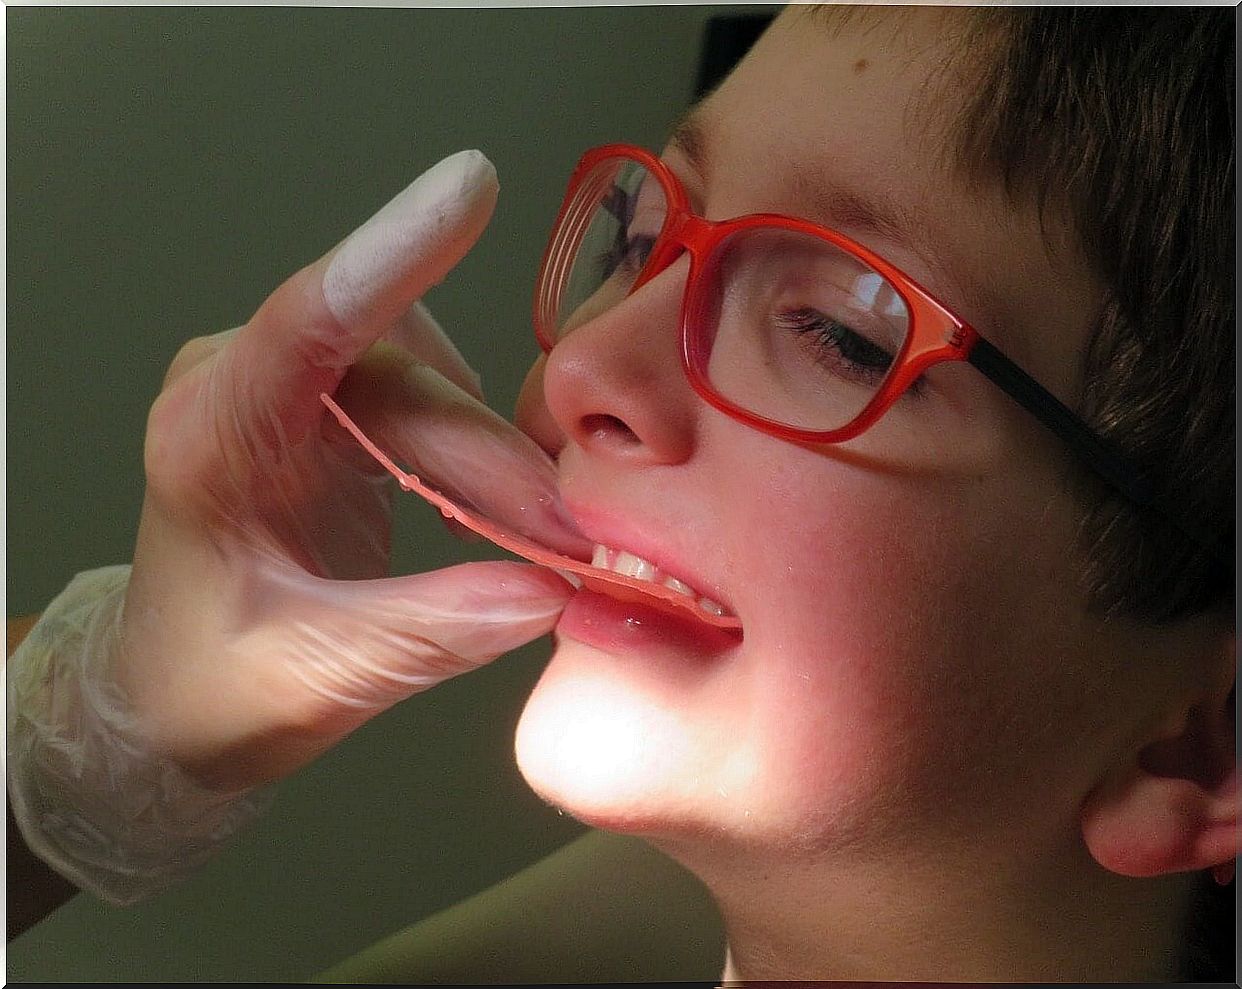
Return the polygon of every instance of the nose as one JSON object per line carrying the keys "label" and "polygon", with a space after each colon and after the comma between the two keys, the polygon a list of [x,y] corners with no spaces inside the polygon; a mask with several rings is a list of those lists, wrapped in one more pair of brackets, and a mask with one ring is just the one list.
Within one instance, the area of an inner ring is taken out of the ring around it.
{"label": "nose", "polygon": [[695,446],[700,404],[681,369],[678,318],[690,258],[684,256],[620,303],[571,330],[555,345],[542,369],[543,397],[547,411],[563,442],[573,442],[592,455],[635,466],[681,463],[689,458]]}

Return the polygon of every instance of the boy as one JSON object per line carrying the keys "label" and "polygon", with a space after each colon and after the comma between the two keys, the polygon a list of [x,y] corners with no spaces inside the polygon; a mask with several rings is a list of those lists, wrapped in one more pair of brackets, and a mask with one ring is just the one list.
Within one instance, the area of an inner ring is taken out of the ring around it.
{"label": "boy", "polygon": [[[590,540],[676,574],[743,621],[740,644],[579,592],[559,618],[557,651],[518,728],[518,764],[538,793],[591,824],[644,837],[698,874],[720,905],[731,944],[726,977],[993,981],[1163,979],[1187,975],[1185,936],[1203,870],[1221,868],[1236,852],[1236,773],[1232,759],[1232,575],[1213,560],[1216,541],[1232,546],[1232,285],[1224,259],[1232,237],[1232,45],[1223,19],[1198,12],[851,10],[791,8],[676,134],[663,159],[694,211],[712,220],[760,212],[795,216],[846,237],[915,280],[1122,451],[1183,524],[1134,508],[1072,461],[1061,441],[972,367],[938,364],[850,443],[792,444],[701,401],[682,376],[675,343],[687,265],[678,259],[586,319],[566,321],[527,383],[518,421],[557,460],[559,493]],[[409,655],[413,633],[363,595],[332,586],[360,622],[405,636],[375,636],[354,667],[355,636],[339,633],[349,608],[326,608],[313,577],[336,577],[330,535],[300,532],[294,547],[268,514],[238,527],[226,484],[193,506],[194,483],[221,462],[268,478],[276,465],[320,465],[308,386],[273,415],[242,416],[240,433],[174,469],[157,455],[127,615],[167,614],[171,580],[192,539],[176,516],[189,504],[226,530],[220,590],[197,569],[195,610],[235,601],[224,587],[236,572],[290,610],[261,626],[263,643],[294,644],[292,670],[314,670],[309,698],[281,685],[278,704],[230,725],[201,715],[201,674],[255,638],[129,621],[116,665],[162,752],[225,791],[269,780],[305,761],[432,673],[384,664]],[[187,349],[153,420],[149,451],[172,435],[198,436],[188,398],[235,380],[276,339],[271,375],[311,354],[304,377],[343,396],[399,450],[406,441],[373,397],[385,378],[373,354],[345,370],[434,275],[373,267],[385,252],[347,249],[284,286],[237,337]],[[802,254],[776,254],[769,269],[739,250],[727,293],[820,347],[821,368],[870,388],[884,366],[842,326],[806,321],[807,298],[833,279],[800,280]],[[665,237],[645,183],[625,247],[637,277]],[[469,667],[464,649],[438,649],[430,665],[439,676]],[[461,227],[475,229],[477,174],[461,184]],[[521,592],[554,618],[565,602],[542,583]],[[325,498],[305,469],[287,474],[302,503]],[[172,641],[182,650],[177,664],[151,665]],[[295,565],[264,570],[274,551]]]}

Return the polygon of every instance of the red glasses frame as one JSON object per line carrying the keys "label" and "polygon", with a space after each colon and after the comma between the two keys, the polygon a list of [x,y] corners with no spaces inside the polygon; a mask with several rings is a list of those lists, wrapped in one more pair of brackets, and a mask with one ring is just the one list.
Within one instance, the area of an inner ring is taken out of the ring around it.
{"label": "red glasses frame", "polygon": [[[941,361],[966,360],[978,334],[900,270],[882,258],[838,232],[804,220],[776,214],[754,214],[719,222],[707,220],[692,212],[684,187],[664,162],[643,148],[613,143],[586,152],[575,169],[536,283],[534,325],[541,347],[548,353],[554,344],[557,308],[570,272],[572,258],[598,204],[597,188],[603,183],[586,181],[608,159],[624,159],[640,165],[660,181],[668,208],[654,247],[629,294],[633,293],[667,269],[685,251],[691,256],[680,319],[681,365],[691,385],[703,400],[735,419],[782,439],[813,443],[839,443],[854,438],[874,424],[929,367]],[[822,239],[858,258],[887,279],[896,288],[910,311],[911,330],[875,395],[850,422],[834,430],[807,430],[767,418],[732,402],[713,387],[706,372],[709,343],[701,332],[703,311],[710,301],[709,288],[719,245],[734,234],[759,229],[782,229]]]}
{"label": "red glasses frame", "polygon": [[[775,437],[796,442],[834,444],[855,438],[876,422],[927,369],[940,362],[964,361],[973,365],[1061,439],[1097,474],[1136,506],[1153,509],[1223,563],[1233,566],[1233,549],[1171,502],[1160,498],[1144,474],[1055,397],[907,274],[841,233],[809,221],[776,214],[755,214],[713,222],[694,213],[682,184],[668,166],[653,153],[634,145],[615,143],[594,148],[582,156],[572,174],[535,284],[533,320],[537,340],[546,354],[555,346],[558,305],[578,246],[613,174],[597,168],[610,158],[638,163],[660,182],[668,211],[650,254],[629,293],[633,294],[672,265],[685,252],[691,256],[680,315],[680,352],[683,371],[698,396],[722,413]],[[787,230],[821,239],[853,255],[887,279],[908,306],[910,326],[905,342],[873,398],[848,424],[834,430],[818,431],[802,429],[761,416],[719,395],[706,376],[708,343],[701,329],[719,244],[738,232],[765,228]]]}

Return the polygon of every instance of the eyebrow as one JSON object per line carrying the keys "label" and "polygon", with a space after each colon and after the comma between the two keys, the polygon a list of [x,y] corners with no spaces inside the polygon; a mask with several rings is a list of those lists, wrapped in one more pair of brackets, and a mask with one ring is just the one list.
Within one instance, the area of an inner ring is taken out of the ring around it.
{"label": "eyebrow", "polygon": [[[804,164],[790,163],[790,175],[797,198],[812,204],[815,220],[830,226],[840,226],[877,235],[913,249],[931,266],[938,267],[929,224],[921,211],[874,194],[864,195]],[[670,141],[705,183],[708,177],[712,163],[708,131],[697,103],[679,119],[671,134]]]}

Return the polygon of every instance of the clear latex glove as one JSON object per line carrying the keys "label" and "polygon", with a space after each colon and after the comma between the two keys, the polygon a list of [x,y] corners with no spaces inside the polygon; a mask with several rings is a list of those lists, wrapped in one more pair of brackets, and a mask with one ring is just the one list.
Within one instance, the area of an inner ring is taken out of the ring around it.
{"label": "clear latex glove", "polygon": [[115,640],[131,567],[115,566],[79,574],[49,606],[9,661],[7,669],[8,789],[13,817],[30,849],[78,887],[118,906],[137,902],[191,874],[216,852],[222,843],[261,814],[271,800],[270,788],[236,794],[207,788],[174,763],[152,752],[136,729],[131,708],[107,674],[110,647]]}
{"label": "clear latex glove", "polygon": [[[513,562],[470,563],[427,574],[387,578],[392,492],[390,481],[323,407],[320,392],[334,396],[386,448],[437,483],[565,553],[590,552],[557,511],[554,467],[540,448],[480,402],[477,378],[416,299],[449,272],[483,230],[496,200],[495,172],[479,152],[461,152],[430,169],[334,251],[295,275],[268,298],[245,327],[188,343],[175,359],[149,417],[145,451],[147,486],[134,561],[119,622],[107,606],[78,609],[103,678],[125,716],[118,746],[177,768],[207,793],[240,794],[288,775],[394,702],[482,664],[550,630],[573,589],[551,570]],[[66,759],[88,804],[124,784],[111,769],[109,755],[87,749]],[[49,710],[20,712],[28,727],[71,709],[62,693]],[[44,681],[63,679],[53,647]],[[75,744],[42,725],[52,747]],[[134,833],[104,837],[121,845],[142,839]],[[11,759],[10,782],[24,775]]]}

